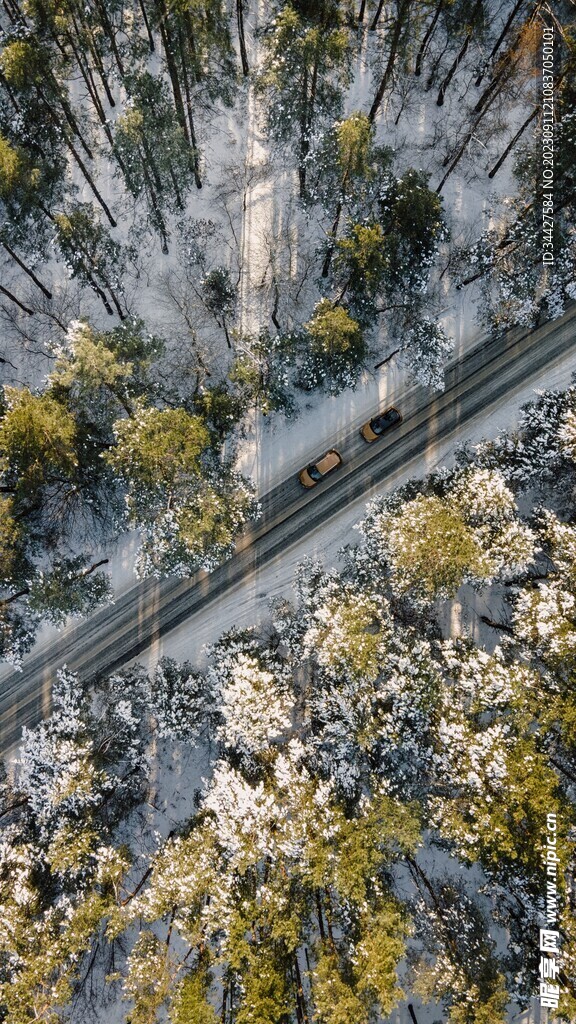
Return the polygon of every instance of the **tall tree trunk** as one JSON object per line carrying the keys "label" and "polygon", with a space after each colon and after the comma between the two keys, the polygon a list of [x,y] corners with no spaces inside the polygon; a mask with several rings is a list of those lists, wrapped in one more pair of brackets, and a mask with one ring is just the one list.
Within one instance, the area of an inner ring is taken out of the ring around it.
{"label": "tall tree trunk", "polygon": [[326,278],[328,275],[336,240],[336,236],[338,229],[343,206],[342,201],[339,201],[330,234],[332,239],[325,257],[322,269],[322,277]]}
{"label": "tall tree trunk", "polygon": [[0,292],[10,299],[13,302],[25,313],[29,315],[34,315],[34,310],[33,310],[26,306],[18,299],[6,288],[0,284]]}
{"label": "tall tree trunk", "polygon": [[492,94],[497,95],[501,90],[507,80],[505,76],[510,77],[521,58],[519,56],[516,61],[512,62],[507,54],[502,60],[499,69],[490,82],[478,100],[474,108],[474,113],[479,113],[490,98]]}
{"label": "tall tree trunk", "polygon": [[443,161],[443,167],[449,167],[435,191],[439,194],[448,178],[452,173],[460,161],[479,124],[490,107],[495,97],[493,96],[476,119],[467,133],[457,151],[455,157],[449,156]]}
{"label": "tall tree trunk", "polygon": [[[456,290],[460,290],[464,287],[484,277],[491,267],[483,267],[472,275],[462,281],[456,285]],[[508,256],[516,250],[520,243],[513,243],[505,237],[496,247],[495,252],[512,245],[512,247],[507,255]]]}
{"label": "tall tree trunk", "polygon": [[315,112],[315,106],[317,94],[319,66],[319,51],[317,47],[315,54],[314,65],[313,65],[309,97],[306,106],[306,133],[303,142],[303,184],[305,190],[306,184],[306,162],[310,149],[310,135],[312,128]]}
{"label": "tall tree trunk", "polygon": [[512,150],[519,139],[530,124],[536,117],[542,108],[538,104],[516,133],[496,163],[490,171],[488,176],[491,180],[496,174]]}
{"label": "tall tree trunk", "polygon": [[8,597],[0,600],[0,608],[3,609],[22,597],[26,596],[30,594],[30,587],[26,587],[12,594]]}
{"label": "tall tree trunk", "polygon": [[485,615],[479,615],[480,621],[492,628],[506,633],[510,635],[514,635],[514,629],[508,624],[499,622]]}
{"label": "tall tree trunk", "polygon": [[303,89],[304,101],[300,120],[299,161],[299,189],[300,197],[304,198],[306,191],[306,181],[307,173],[306,162],[310,149],[310,134],[314,117],[318,81],[319,65],[319,44],[315,51],[310,82],[310,89],[308,93],[308,80],[309,76],[308,67],[304,68]]}
{"label": "tall tree trunk", "polygon": [[3,6],[9,19],[13,24],[17,24],[22,26],[26,25],[26,20],[17,3],[13,2],[13,0],[3,0]]}
{"label": "tall tree trunk", "polygon": [[315,893],[318,924],[319,931],[321,940],[325,941],[326,937],[326,933],[324,924],[324,920],[321,901],[319,889],[316,889]]}
{"label": "tall tree trunk", "polygon": [[72,33],[67,32],[67,37],[73,50],[76,61],[85,80],[87,75],[91,82],[91,91],[96,97],[99,105],[100,100],[88,59],[86,59],[86,72],[82,69],[80,53],[89,52],[92,58],[101,81],[109,104],[114,108],[115,102],[109,87],[102,61],[98,52],[92,41],[90,28],[84,31],[82,25],[78,23],[76,17],[72,13],[71,20],[78,44],[74,44]]}
{"label": "tall tree trunk", "polygon": [[170,180],[171,179],[177,206],[179,210],[184,210],[185,206],[176,176],[173,169],[172,164],[169,167]]}
{"label": "tall tree trunk", "polygon": [[441,65],[445,55],[450,50],[450,42],[448,38],[445,42],[440,52],[436,53],[432,61],[432,65],[425,85],[425,92],[429,91],[434,83],[436,74]]}
{"label": "tall tree trunk", "polygon": [[7,80],[3,74],[0,69],[0,82],[6,91],[11,102],[16,112],[20,112],[20,106]]}
{"label": "tall tree trunk", "polygon": [[106,120],[103,107],[88,63],[87,61],[85,66],[80,52],[74,41],[71,33],[67,33],[67,38],[78,68],[83,79],[95,110],[101,123],[104,124]]}
{"label": "tall tree trunk", "polygon": [[55,223],[55,219],[53,215],[47,208],[37,197],[34,204],[38,207],[51,223]]}
{"label": "tall tree trunk", "polygon": [[440,87],[437,99],[437,106],[443,106],[445,93],[456,72],[460,63],[466,54],[472,35],[472,28],[467,33],[463,44],[448,73],[442,83]]}
{"label": "tall tree trunk", "polygon": [[446,0],[440,0],[433,17],[430,22],[425,33],[416,58],[414,74],[418,77],[421,73],[421,68],[423,59],[429,42],[433,34]]}
{"label": "tall tree trunk", "polygon": [[[531,201],[530,203],[526,204],[518,215],[515,221],[511,224],[502,238],[495,248],[495,252],[499,252],[506,248],[512,246],[507,256],[518,248],[521,243],[510,237],[511,233],[516,231],[517,225],[525,220],[534,208],[535,202]],[[484,267],[457,285],[458,290],[467,285],[474,282],[484,276],[490,268]],[[562,203],[555,206],[555,212],[560,212],[571,201],[568,199]]]}
{"label": "tall tree trunk", "polygon": [[97,562],[93,563],[87,568],[80,573],[76,578],[81,579],[85,578],[93,573],[97,569],[104,565],[109,563],[109,558],[103,558]]}
{"label": "tall tree trunk", "polygon": [[165,23],[166,13],[163,0],[155,0],[158,18],[159,29],[166,58],[167,69],[171,83],[177,117],[189,144],[191,144],[190,136],[186,119],[184,105],[177,68],[173,52],[171,39]]}
{"label": "tall tree trunk", "polygon": [[[66,99],[61,92],[55,79],[50,84],[53,86],[54,92],[58,99],[59,104],[64,114],[66,120],[73,133],[79,141],[87,156],[93,160],[93,155],[92,151],[84,139],[79,127],[76,119]],[[56,125],[60,125],[61,119],[44,92],[40,87],[36,86],[38,94],[49,111],[53,121]]]}
{"label": "tall tree trunk", "polygon": [[69,124],[74,134],[78,139],[81,145],[89,159],[93,159],[93,154],[91,148],[86,142],[81,132],[76,119],[67,101],[62,96],[60,100],[65,117]]}
{"label": "tall tree trunk", "polygon": [[150,52],[153,53],[155,52],[155,44],[153,35],[150,26],[145,6],[145,0],[139,0],[139,4],[140,10],[142,15],[148,38]]}
{"label": "tall tree trunk", "polygon": [[159,27],[166,56],[167,65],[173,93],[177,116],[192,151],[192,167],[196,185],[199,190],[203,186],[199,173],[198,158],[198,151],[190,98],[188,88],[188,81],[184,68],[184,83],[186,94],[188,120],[187,124],[183,97],[171,39],[165,23],[166,13],[162,0],[156,0],[156,5],[159,12]]}
{"label": "tall tree trunk", "polygon": [[514,40],[496,64],[496,72],[488,85],[480,97],[474,109],[474,113],[478,113],[487,100],[497,87],[502,87],[502,80],[506,74],[511,75],[522,59],[522,53],[517,52],[521,43],[523,31],[536,20],[538,7],[536,8],[515,36]]}
{"label": "tall tree trunk", "polygon": [[305,197],[306,183],[306,170],[304,164],[307,125],[308,121],[307,115],[308,97],[308,69],[305,65],[303,72],[303,82],[302,86],[303,104],[300,119],[299,162],[298,160],[299,192],[301,198]]}
{"label": "tall tree trunk", "polygon": [[[90,267],[93,266],[91,254],[81,245],[77,243],[77,247],[83,258],[83,268],[86,279],[89,285],[101,299],[108,315],[114,316],[114,312],[103,289],[100,287]],[[98,269],[98,273],[101,277],[102,281],[109,290],[111,299],[116,307],[121,320],[125,319],[125,315],[122,310],[110,285],[106,276]]]}
{"label": "tall tree trunk", "polygon": [[374,31],[377,27],[383,8],[384,4],[384,0],[380,0],[372,22],[370,26],[370,31]]}
{"label": "tall tree trunk", "polygon": [[117,297],[114,288],[106,275],[100,269],[99,271],[102,281],[105,285],[112,302],[115,307],[120,320],[126,320],[126,313]]}
{"label": "tall tree trunk", "polygon": [[329,248],[325,258],[322,270],[322,276],[327,278],[333,252],[342,211],[344,198],[351,171],[351,158],[345,169],[341,183],[341,191],[342,197],[338,202],[334,219],[330,233],[333,241]]}
{"label": "tall tree trunk", "polygon": [[224,331],[227,344],[228,348],[232,350],[232,345],[229,334],[225,316],[223,316],[221,325]]}
{"label": "tall tree trunk", "polygon": [[[123,907],[127,905],[138,893],[154,870],[154,865],[150,865],[146,870],[141,878],[135,887],[124,899],[120,901],[120,906]],[[169,834],[172,835],[173,831]]]}
{"label": "tall tree trunk", "polygon": [[[104,110],[98,97],[98,102],[95,107],[100,123],[108,141],[110,148],[114,153],[114,157],[124,175],[126,171],[124,161],[118,152],[114,150],[114,139]],[[90,70],[88,67],[88,73],[93,85],[95,97],[97,95],[96,87]]]}
{"label": "tall tree trunk", "polygon": [[391,42],[390,51],[385,71],[380,83],[369,113],[369,121],[373,123],[384,96],[387,85],[392,75],[398,51],[405,20],[411,5],[411,0],[402,0],[399,6]]}
{"label": "tall tree trunk", "polygon": [[[185,19],[187,30],[186,40],[190,50],[190,63],[193,71],[194,83],[200,83],[204,77],[202,67],[201,60],[199,60],[195,41],[195,28],[190,11],[187,9]],[[182,54],[185,53],[181,31],[179,26],[179,42]],[[182,59],[188,63],[186,55]]]}
{"label": "tall tree trunk", "polygon": [[241,60],[243,75],[246,77],[249,73],[249,66],[246,47],[244,24],[244,5],[243,0],[236,0],[236,10],[238,33]]}
{"label": "tall tree trunk", "polygon": [[36,276],[32,269],[27,266],[13,250],[6,241],[2,240],[1,244],[9,255],[32,280],[48,299],[52,299],[52,294],[48,289]]}
{"label": "tall tree trunk", "polygon": [[461,61],[466,53],[473,34],[475,23],[476,15],[481,12],[484,0],[476,0],[476,3],[469,17],[469,23],[464,42],[448,74],[441,85],[437,100],[437,106],[443,106],[445,92],[453,77]]}
{"label": "tall tree trunk", "polygon": [[192,168],[197,189],[202,188],[202,183],[199,171],[197,140],[192,109],[192,100],[188,78],[186,71],[186,61],[182,43],[180,38],[180,56],[182,68],[188,120],[192,151]]}
{"label": "tall tree trunk", "polygon": [[297,1006],[299,1005],[300,1009],[299,1018],[301,1024],[308,1024],[308,1017],[304,994],[302,977],[298,960],[298,952],[296,951],[294,955],[294,965],[297,993]]}
{"label": "tall tree trunk", "polygon": [[[435,891],[425,873],[411,856],[406,856],[406,860],[413,878],[420,892],[422,891],[417,881],[420,880],[429,894],[431,898],[440,922],[445,919],[444,909],[439,901]],[[445,939],[446,943],[449,948],[456,963],[460,962],[460,952],[453,936],[446,928]]]}
{"label": "tall tree trunk", "polygon": [[517,2],[511,11],[503,28],[480,72],[475,82],[475,85],[478,89],[483,79],[486,71],[501,45],[511,26],[514,19],[521,8],[526,2],[526,0],[517,0]]}
{"label": "tall tree trunk", "polygon": [[141,151],[139,147],[140,160],[141,160],[145,175],[149,167],[152,174],[156,190],[160,193],[162,192],[162,181],[156,163],[146,139],[145,135],[143,135],[141,141]]}
{"label": "tall tree trunk", "polygon": [[125,79],[125,71],[116,42],[116,38],[114,30],[109,18],[105,3],[96,0],[96,5],[100,18],[100,22],[110,43],[110,46],[116,62],[121,79]]}
{"label": "tall tree trunk", "polygon": [[114,316],[114,312],[104,291],[100,287],[91,272],[85,267],[86,281],[87,279],[89,285],[101,299],[108,315]]}
{"label": "tall tree trunk", "polygon": [[101,58],[96,47],[90,42],[89,49],[91,54],[99,77],[102,83],[109,106],[115,107],[115,101],[111,91],[105,69]]}
{"label": "tall tree trunk", "polygon": [[113,217],[106,203],[98,189],[90,173],[75,149],[70,139],[66,136],[66,143],[75,160],[83,174],[93,193],[105,213],[110,224],[114,228],[118,225]]}
{"label": "tall tree trunk", "polygon": [[327,904],[326,917],[326,925],[330,944],[333,952],[336,952],[336,946],[333,927],[332,923],[333,919],[333,911],[330,893],[328,887],[324,887],[324,892]]}
{"label": "tall tree trunk", "polygon": [[357,18],[359,24],[363,23],[364,19],[365,12],[366,6],[366,0],[361,0],[360,6]]}
{"label": "tall tree trunk", "polygon": [[141,158],[142,166],[148,193],[152,207],[153,208],[162,242],[162,251],[165,255],[168,254],[168,233],[164,219],[156,193],[153,182],[151,181],[146,156],[146,148],[144,154],[144,159]]}

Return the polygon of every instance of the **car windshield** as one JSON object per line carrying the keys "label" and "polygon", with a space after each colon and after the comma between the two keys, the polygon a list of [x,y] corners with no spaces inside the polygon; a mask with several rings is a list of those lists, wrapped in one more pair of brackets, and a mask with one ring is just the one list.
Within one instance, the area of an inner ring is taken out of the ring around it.
{"label": "car windshield", "polygon": [[388,412],[378,417],[371,421],[370,426],[374,433],[380,434],[386,430],[386,428],[397,422],[399,418],[399,414],[394,410],[389,410]]}
{"label": "car windshield", "polygon": [[315,481],[318,481],[322,479],[322,475],[314,464],[312,464],[307,467],[307,471],[311,479]]}

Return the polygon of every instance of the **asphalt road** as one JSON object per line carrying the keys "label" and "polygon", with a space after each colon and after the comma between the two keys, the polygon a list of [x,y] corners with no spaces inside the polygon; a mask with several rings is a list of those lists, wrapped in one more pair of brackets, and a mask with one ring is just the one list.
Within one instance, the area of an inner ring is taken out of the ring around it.
{"label": "asphalt road", "polygon": [[[7,751],[19,741],[22,725],[34,725],[48,710],[51,681],[62,664],[86,678],[115,671],[150,647],[154,642],[266,564],[364,494],[384,483],[394,471],[419,461],[428,448],[441,438],[466,437],[466,423],[495,406],[520,386],[537,382],[544,369],[562,360],[576,342],[576,304],[562,318],[530,332],[517,328],[498,338],[484,340],[447,368],[445,390],[431,399],[429,391],[415,387],[395,401],[403,415],[403,423],[371,446],[362,441],[356,426],[332,441],[344,457],[344,465],[310,492],[303,492],[295,474],[262,497],[262,518],[240,537],[234,557],[210,574],[200,573],[188,580],[147,581],[137,585],[51,644],[38,645],[24,660],[23,672],[3,672],[0,696],[0,750]],[[311,450],[311,459],[323,452]]]}

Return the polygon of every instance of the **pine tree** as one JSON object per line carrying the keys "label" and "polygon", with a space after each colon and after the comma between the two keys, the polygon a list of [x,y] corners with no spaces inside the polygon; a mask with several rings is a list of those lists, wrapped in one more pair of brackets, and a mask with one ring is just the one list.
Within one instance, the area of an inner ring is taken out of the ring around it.
{"label": "pine tree", "polygon": [[134,198],[145,197],[150,220],[162,239],[163,251],[168,252],[168,228],[166,219],[169,214],[184,209],[186,196],[193,178],[193,162],[185,134],[176,116],[164,83],[147,72],[143,72],[128,82],[129,100],[123,113],[116,119],[114,127],[114,153],[119,163],[119,171]]}
{"label": "pine tree", "polygon": [[265,37],[267,51],[258,81],[258,88],[266,98],[271,135],[283,144],[295,139],[297,146],[297,158],[301,199],[306,196],[308,160],[313,140],[321,125],[339,115],[342,102],[342,87],[348,83],[350,74],[350,36],[345,24],[345,11],[332,0],[317,5],[284,3]]}
{"label": "pine tree", "polygon": [[380,559],[395,594],[411,594],[415,600],[429,600],[436,596],[451,597],[465,581],[479,586],[495,579],[507,579],[525,571],[534,559],[536,535],[519,519],[513,495],[498,472],[480,469],[470,470],[440,483],[441,493],[420,493],[401,502],[382,500],[374,502],[361,526],[375,558]]}
{"label": "pine tree", "polygon": [[317,305],[310,320],[303,325],[306,333],[304,337],[304,358],[298,379],[301,386],[309,389],[321,382],[327,382],[332,390],[337,391],[350,384],[354,383],[365,359],[367,348],[360,325],[343,306],[335,305],[327,299],[322,299]]}
{"label": "pine tree", "polygon": [[150,712],[156,721],[159,736],[175,740],[191,742],[210,725],[213,714],[213,705],[214,695],[203,676],[192,668],[187,662],[180,665],[172,659],[164,657],[157,665],[153,675],[146,680],[147,699]]}
{"label": "pine tree", "polygon": [[120,320],[125,319],[126,315],[122,293],[122,287],[119,275],[121,270],[123,253],[119,244],[113,240],[101,223],[95,218],[95,209],[88,204],[79,204],[66,213],[60,213],[55,216],[56,234],[56,242],[72,277],[91,288],[100,297],[108,315],[114,315],[114,308]]}
{"label": "pine tree", "polygon": [[163,352],[164,345],[161,339],[146,335],[142,321],[127,318],[121,325],[108,332],[98,332],[86,321],[71,321],[64,343],[60,348],[55,368],[48,377],[50,393],[69,407],[74,414],[103,446],[112,442],[112,424],[119,414],[131,415],[135,398],[156,393],[156,383],[151,377],[150,368]]}
{"label": "pine tree", "polygon": [[180,408],[159,410],[139,404],[131,418],[118,420],[114,426],[116,444],[105,456],[105,460],[127,488],[127,506],[130,522],[145,529],[137,571],[142,575],[189,575],[201,567],[210,569],[232,553],[235,535],[254,510],[253,496],[247,481],[217,461],[216,456],[209,451],[212,439],[202,419]]}

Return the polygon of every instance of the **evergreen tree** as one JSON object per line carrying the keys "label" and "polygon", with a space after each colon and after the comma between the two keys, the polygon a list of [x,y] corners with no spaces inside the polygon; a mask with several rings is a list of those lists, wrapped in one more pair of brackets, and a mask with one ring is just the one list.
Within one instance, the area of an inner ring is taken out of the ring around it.
{"label": "evergreen tree", "polygon": [[149,710],[156,721],[159,736],[170,739],[190,742],[210,724],[213,713],[213,694],[204,677],[194,670],[188,662],[180,665],[170,658],[164,657],[157,665],[153,675],[147,679],[146,686]]}
{"label": "evergreen tree", "polygon": [[120,320],[125,319],[126,313],[123,301],[121,275],[123,254],[120,246],[108,233],[94,215],[94,208],[87,204],[79,204],[66,213],[60,213],[55,216],[56,236],[56,243],[72,277],[91,288],[100,298],[108,314],[114,316],[114,309]]}
{"label": "evergreen tree", "polygon": [[366,345],[360,325],[348,312],[344,307],[335,305],[327,299],[322,299],[317,305],[310,320],[304,326],[304,356],[298,377],[299,386],[309,390],[323,382],[327,382],[331,390],[338,391],[345,387],[355,383],[366,356]]}
{"label": "evergreen tree", "polygon": [[34,730],[25,731],[10,826],[12,845],[3,849],[0,876],[0,899],[2,903],[3,941],[10,935],[11,959],[4,969],[0,989],[3,1009],[8,1019],[23,1020],[34,1014],[53,1020],[58,1006],[64,1005],[71,997],[83,971],[84,957],[96,936],[102,937],[102,919],[113,917],[121,898],[122,880],[131,864],[126,849],[113,840],[114,828],[122,814],[141,796],[141,743],[128,692],[116,696],[113,727],[121,739],[121,755],[114,745],[105,746],[100,723],[91,715],[89,695],[73,675],[62,671],[53,685],[53,715]]}
{"label": "evergreen tree", "polygon": [[281,143],[296,142],[300,192],[302,198],[306,196],[307,168],[312,142],[321,125],[339,115],[342,103],[342,87],[348,83],[350,75],[350,35],[346,23],[346,6],[330,0],[318,4],[284,3],[265,36],[266,52],[257,85],[266,99],[270,133]]}
{"label": "evergreen tree", "polygon": [[[441,202],[438,196],[428,188],[426,175],[409,169],[400,180],[388,172],[373,202],[371,217],[358,222],[350,222],[343,237],[337,242],[334,269],[342,294],[349,293],[352,311],[369,322],[373,317],[372,307],[376,298],[381,296],[387,306],[405,308],[404,317],[409,310],[418,308],[418,295],[425,290],[430,267],[439,243],[444,236]],[[404,301],[398,304],[398,296],[405,296]]]}
{"label": "evergreen tree", "polygon": [[235,333],[235,343],[236,355],[228,372],[228,378],[236,389],[236,405],[238,417],[253,404],[265,415],[278,410],[282,411],[286,416],[291,416],[295,411],[296,406],[291,387],[292,381],[292,368],[296,360],[298,351],[304,344],[302,332],[296,331],[286,335],[280,334],[272,335],[266,331],[261,331],[257,337]]}
{"label": "evergreen tree", "polygon": [[234,537],[254,511],[253,497],[247,481],[219,462],[210,450],[210,435],[202,419],[181,409],[155,409],[139,404],[131,418],[118,420],[114,427],[116,444],[104,457],[127,489],[128,520],[145,531],[137,570],[140,575],[190,575],[199,568],[211,569],[232,553]]}
{"label": "evergreen tree", "polygon": [[514,498],[500,474],[484,470],[473,470],[455,478],[442,496],[432,493],[418,495],[400,505],[380,500],[373,503],[361,527],[376,558],[381,559],[394,593],[412,594],[415,600],[429,600],[437,596],[452,597],[464,581],[481,585],[498,578],[507,578],[525,570],[534,558],[535,535],[518,518]]}
{"label": "evergreen tree", "polygon": [[[4,388],[0,423],[0,468],[2,488],[0,545],[2,553],[0,612],[3,657],[18,663],[31,645],[42,618],[62,625],[68,615],[87,614],[110,597],[110,584],[100,569],[109,559],[90,557],[90,547],[106,541],[126,521],[122,509],[124,479],[112,470],[111,458],[104,458],[116,444],[114,429],[120,415],[128,422],[146,396],[157,398],[159,390],[151,368],[162,352],[162,341],[145,333],[141,322],[130,319],[110,332],[97,332],[85,321],[72,322],[43,392],[36,394],[24,388]],[[198,484],[194,491],[202,528],[217,543],[229,546],[240,514],[224,496],[230,493],[243,497],[242,484],[231,474],[216,494],[204,480],[204,467],[197,463]],[[152,488],[165,494],[168,457],[155,462],[152,448],[147,466],[134,467],[134,490]],[[210,442],[210,435],[198,417],[190,418],[200,432],[199,454]],[[173,412],[189,423],[184,409]],[[222,518],[214,521],[219,507]],[[131,473],[129,459],[125,471]]]}
{"label": "evergreen tree", "polygon": [[39,224],[43,216],[43,201],[52,202],[50,180],[39,159],[36,165],[23,147],[12,144],[4,135],[0,133],[0,199],[2,214],[2,242],[6,250],[12,255],[12,245],[26,246],[26,233],[24,229],[25,222]]}
{"label": "evergreen tree", "polygon": [[129,318],[110,332],[98,332],[86,321],[74,321],[70,323],[64,343],[59,349],[55,368],[49,376],[50,393],[68,407],[82,425],[84,431],[90,431],[94,440],[104,446],[112,442],[112,424],[121,413],[132,414],[134,399],[157,392],[157,383],[151,373],[151,367],[163,353],[164,345],[161,339],[145,334],[143,322]]}
{"label": "evergreen tree", "polygon": [[123,113],[116,119],[114,127],[114,151],[119,163],[119,172],[123,177],[129,191],[136,198],[145,197],[150,221],[161,237],[164,251],[168,251],[168,229],[165,217],[171,213],[184,209],[185,198],[192,181],[194,165],[188,142],[169,99],[166,85],[148,72],[143,72],[129,82],[129,100]]}

